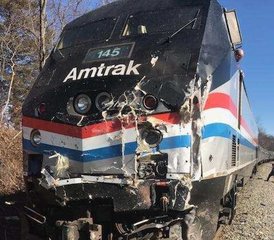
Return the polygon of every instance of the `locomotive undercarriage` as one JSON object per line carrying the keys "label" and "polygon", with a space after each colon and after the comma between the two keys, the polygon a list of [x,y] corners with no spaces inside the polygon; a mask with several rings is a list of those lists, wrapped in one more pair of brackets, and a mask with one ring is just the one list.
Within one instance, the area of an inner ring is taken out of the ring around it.
{"label": "locomotive undercarriage", "polygon": [[[237,188],[242,187],[251,174],[255,164],[250,165],[227,176],[200,181],[193,181],[191,187],[187,181],[180,180],[164,179],[138,180],[134,182],[114,176],[110,179],[109,175],[105,180],[109,183],[103,182],[103,177],[85,176],[73,179],[55,181],[56,186],[48,189],[41,185],[41,179],[27,178],[29,198],[33,202],[24,208],[29,224],[29,232],[42,237],[46,236],[58,240],[73,240],[90,239],[94,240],[105,239],[119,240],[164,239],[172,240],[205,239],[212,239],[216,230],[216,224],[219,220],[219,226],[223,224],[230,224],[235,213]],[[201,226],[207,229],[202,238]],[[230,189],[227,194],[223,195],[225,188]],[[232,182],[230,188],[226,182]],[[197,210],[195,206],[199,206]]]}
{"label": "locomotive undercarriage", "polygon": [[[37,182],[33,181],[29,186],[40,190],[35,192],[30,190],[31,198],[34,199],[32,207],[25,207],[26,215],[30,224],[30,230],[35,229],[33,234],[41,236],[49,236],[53,239],[59,240],[72,239],[90,239],[94,240],[105,239],[186,239],[187,229],[188,223],[193,217],[192,207],[187,205],[187,199],[189,194],[189,190],[181,181],[175,180],[158,181],[151,180],[139,182],[134,186],[118,184],[100,183],[84,183],[59,186],[49,191],[44,188]],[[39,198],[44,197],[44,202],[38,201],[38,196],[34,195],[39,193]],[[43,202],[48,204],[43,207]]]}

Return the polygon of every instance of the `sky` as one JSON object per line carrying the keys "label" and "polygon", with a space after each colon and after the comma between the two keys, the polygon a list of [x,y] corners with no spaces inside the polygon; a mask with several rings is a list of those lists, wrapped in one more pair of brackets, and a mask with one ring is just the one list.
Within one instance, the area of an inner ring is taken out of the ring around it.
{"label": "sky", "polygon": [[253,113],[260,127],[262,127],[269,134],[274,135],[274,0],[218,0],[226,9],[236,9],[240,24],[243,40],[243,48],[245,52],[245,56],[241,63],[241,67],[244,71],[245,75],[245,83],[249,97],[250,102]]}
{"label": "sky", "polygon": [[241,67],[245,74],[245,83],[249,98],[251,107],[255,118],[259,126],[263,128],[268,134],[274,135],[274,0],[219,0],[220,4],[229,10],[236,9],[238,16],[243,39],[243,48],[245,52],[245,56],[241,63]]}

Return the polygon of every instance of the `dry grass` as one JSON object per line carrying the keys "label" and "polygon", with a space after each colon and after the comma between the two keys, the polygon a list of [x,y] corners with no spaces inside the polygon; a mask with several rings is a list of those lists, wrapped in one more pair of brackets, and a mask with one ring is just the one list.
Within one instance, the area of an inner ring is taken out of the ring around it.
{"label": "dry grass", "polygon": [[22,190],[24,186],[23,175],[23,162],[21,142],[21,133],[13,129],[8,128],[0,124],[0,195],[11,194],[15,193]]}

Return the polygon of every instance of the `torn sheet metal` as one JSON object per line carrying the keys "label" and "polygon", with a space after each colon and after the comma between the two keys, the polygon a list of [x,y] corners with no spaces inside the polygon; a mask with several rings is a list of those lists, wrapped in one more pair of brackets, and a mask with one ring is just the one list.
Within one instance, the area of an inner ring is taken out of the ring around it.
{"label": "torn sheet metal", "polygon": [[41,172],[44,178],[42,178],[40,184],[47,189],[54,187],[56,183],[56,180],[52,176],[46,169],[42,169],[42,171]]}

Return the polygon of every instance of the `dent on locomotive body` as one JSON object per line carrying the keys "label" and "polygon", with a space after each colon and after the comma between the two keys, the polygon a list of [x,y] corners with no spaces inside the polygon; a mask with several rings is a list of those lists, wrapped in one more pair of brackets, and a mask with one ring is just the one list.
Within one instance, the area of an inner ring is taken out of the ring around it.
{"label": "dent on locomotive body", "polygon": [[[203,124],[202,113],[210,92],[215,86],[229,80],[235,69],[234,57],[221,6],[215,1],[199,1],[192,7],[188,4],[186,9],[165,11],[170,25],[159,24],[164,17],[154,10],[129,14],[121,26],[122,17],[109,18],[93,22],[97,27],[105,21],[112,26],[100,36],[108,41],[91,48],[84,47],[85,55],[79,46],[74,47],[80,52],[71,50],[78,60],[73,60],[69,51],[70,44],[66,37],[73,36],[75,27],[65,29],[60,41],[41,74],[24,106],[24,144],[26,171],[29,182],[34,176],[39,178],[39,185],[46,189],[54,189],[57,202],[64,207],[68,202],[83,199],[107,198],[113,196],[114,212],[149,209],[154,206],[172,210],[183,211],[194,207],[189,204],[192,182],[204,179],[201,155],[201,147],[203,136]],[[58,109],[42,101],[55,102],[47,99],[63,93],[67,101]],[[44,96],[34,91],[41,88],[41,82],[45,84],[45,89],[56,92]],[[119,44],[110,41],[121,25]],[[150,34],[158,34],[156,24],[165,33],[150,39]],[[176,25],[172,17],[176,11],[180,13]],[[166,34],[166,28],[175,24],[176,28]],[[108,82],[111,78],[118,82],[112,87]],[[57,64],[68,60],[72,62],[67,66]],[[85,25],[78,31],[85,37]],[[141,44],[149,44],[143,54]],[[32,107],[33,99],[39,103],[38,107]],[[154,23],[146,15],[155,16]],[[53,83],[58,77],[60,85]],[[217,70],[223,67],[227,72]],[[54,115],[47,116],[47,110]],[[189,35],[184,34],[185,29]],[[179,48],[182,43],[186,45]]]}

